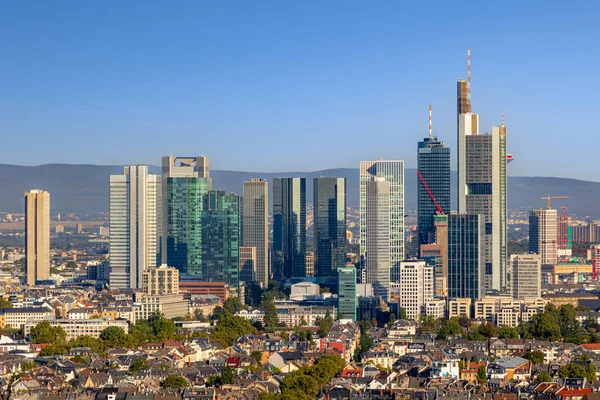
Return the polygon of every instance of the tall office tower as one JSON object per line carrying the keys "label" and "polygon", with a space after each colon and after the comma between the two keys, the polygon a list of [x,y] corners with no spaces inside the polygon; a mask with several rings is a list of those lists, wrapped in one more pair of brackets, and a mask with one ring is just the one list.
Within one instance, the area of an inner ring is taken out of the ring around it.
{"label": "tall office tower", "polygon": [[[367,184],[372,181],[373,177],[382,177],[390,184],[389,219],[390,226],[389,233],[390,236],[388,240],[390,256],[390,268],[395,271],[399,270],[400,262],[404,260],[405,256],[404,251],[404,161],[395,161],[381,160],[379,161],[362,161],[360,164],[360,245],[361,257],[366,257],[367,228],[366,219],[367,207],[366,203],[367,191]],[[395,274],[390,278],[394,281],[398,281],[399,277]]]}
{"label": "tall office tower", "polygon": [[179,271],[176,269],[162,264],[160,267],[150,268],[144,271],[142,280],[144,292],[152,295],[175,294],[179,294]]}
{"label": "tall office tower", "polygon": [[530,297],[541,298],[541,258],[539,254],[515,254],[510,256],[509,264],[512,269],[512,284],[513,298],[515,299],[532,298]]}
{"label": "tall office tower", "polygon": [[555,265],[557,262],[557,211],[554,209],[544,209],[540,210],[531,210],[529,217],[529,251],[540,255],[542,264]]}
{"label": "tall office tower", "polygon": [[418,320],[420,315],[424,314],[423,307],[427,301],[433,300],[434,294],[434,283],[433,268],[422,261],[403,261],[400,266],[400,290],[399,307],[404,308],[408,319]]}
{"label": "tall office tower", "polygon": [[447,297],[448,293],[447,281],[448,273],[448,215],[434,215],[434,234],[432,243],[428,244],[422,244],[420,247],[420,258],[426,261],[430,265],[434,267],[434,292],[436,297]]}
{"label": "tall office tower", "polygon": [[418,182],[418,245],[433,243],[433,237],[435,233],[434,222],[434,216],[438,211],[436,205],[431,197],[432,195],[444,214],[449,214],[451,206],[450,189],[451,185],[450,170],[450,149],[444,146],[444,142],[439,142],[436,136],[432,136],[431,127],[431,113],[430,115],[430,135],[422,141],[418,143],[418,150],[417,167],[420,175]]}
{"label": "tall office tower", "polygon": [[147,165],[125,166],[123,175],[110,175],[110,192],[109,196],[110,204],[110,276],[109,281],[112,288],[142,288],[142,275],[145,269],[157,267],[158,243],[160,233],[158,215],[160,204],[160,192],[161,176],[149,174]]}
{"label": "tall office tower", "polygon": [[366,271],[367,283],[372,284],[375,296],[380,296],[384,301],[388,301],[389,297],[391,258],[391,254],[390,231],[392,227],[390,220],[391,214],[390,210],[392,198],[391,193],[391,184],[383,177],[374,176],[366,185],[365,189],[365,217],[363,221],[366,229],[364,237],[366,238],[364,251],[365,255]]}
{"label": "tall office tower", "polygon": [[253,282],[257,282],[256,275],[257,275],[256,266],[256,248],[248,246],[240,246],[239,249],[239,278],[240,282],[249,283]]}
{"label": "tall office tower", "polygon": [[306,178],[273,178],[273,277],[278,278],[305,277],[306,239]]}
{"label": "tall office tower", "polygon": [[321,177],[314,179],[314,228],[315,272],[316,277],[332,277],[336,275],[338,268],[345,266],[346,260],[346,178],[331,178]]}
{"label": "tall office tower", "polygon": [[245,181],[243,185],[243,221],[242,244],[246,247],[255,247],[256,259],[255,269],[256,273],[253,282],[258,282],[264,288],[268,288],[269,272],[268,267],[269,263],[268,259],[269,253],[269,232],[268,209],[268,181],[259,179],[252,179],[249,181]]}
{"label": "tall office tower", "polygon": [[315,275],[315,253],[311,251],[308,251],[306,255],[306,276],[309,277],[314,277]]}
{"label": "tall office tower", "polygon": [[201,246],[202,228],[200,221],[204,203],[204,197],[212,187],[212,182],[209,171],[209,158],[205,156],[191,157],[184,157],[164,156],[162,160],[162,203],[161,212],[162,224],[161,257],[162,263],[177,268],[182,274],[199,275],[201,266]]}
{"label": "tall office tower", "polygon": [[483,216],[476,214],[449,214],[448,219],[448,294],[449,299],[462,298],[470,298],[474,300],[484,296],[485,290],[485,274],[483,252],[483,241],[485,225]]}
{"label": "tall office tower", "polygon": [[41,190],[32,190],[24,194],[25,210],[25,246],[26,268],[26,282],[28,286],[34,286],[39,281],[49,280],[50,274],[50,196],[49,192]]}
{"label": "tall office tower", "polygon": [[356,285],[356,268],[352,267],[340,267],[337,269],[338,279],[338,313],[342,314],[344,318],[356,320],[357,298]]}
{"label": "tall office tower", "polygon": [[573,232],[572,227],[570,224],[570,219],[566,214],[558,217],[557,230],[557,257],[570,257],[572,254]]}
{"label": "tall office tower", "polygon": [[234,194],[226,194],[221,190],[210,190],[204,197],[204,204],[200,224],[202,228],[201,241],[201,261],[200,268],[194,271],[195,278],[201,281],[225,282],[236,287],[239,285],[239,231],[240,197]]}

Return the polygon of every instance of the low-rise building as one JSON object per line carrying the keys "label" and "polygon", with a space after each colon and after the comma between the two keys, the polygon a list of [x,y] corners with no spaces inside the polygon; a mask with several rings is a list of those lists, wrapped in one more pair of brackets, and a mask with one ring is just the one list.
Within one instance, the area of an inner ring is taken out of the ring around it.
{"label": "low-rise building", "polygon": [[[129,325],[127,321],[123,320],[116,320],[100,318],[94,319],[75,320],[71,319],[57,319],[53,317],[48,317],[43,320],[49,322],[52,327],[60,327],[64,329],[67,335],[67,340],[71,340],[81,336],[89,336],[98,338],[103,330],[109,327],[115,326],[123,329],[126,334],[129,330]],[[32,328],[42,321],[37,320],[28,320],[24,326],[24,335],[29,338]]]}
{"label": "low-rise building", "polygon": [[145,293],[134,293],[134,308],[135,321],[130,322],[134,322],[141,319],[147,319],[156,312],[162,313],[167,318],[169,319],[186,316],[189,312],[189,301],[184,299],[183,295],[179,294],[174,294],[152,295]]}
{"label": "low-rise building", "polygon": [[448,301],[448,318],[457,317],[466,317],[471,318],[471,308],[472,300],[469,298],[458,298],[454,299]]}
{"label": "low-rise building", "polygon": [[45,307],[26,307],[22,308],[6,308],[0,309],[0,328],[5,328],[22,329],[25,324],[28,320],[40,321],[54,314],[53,310]]}

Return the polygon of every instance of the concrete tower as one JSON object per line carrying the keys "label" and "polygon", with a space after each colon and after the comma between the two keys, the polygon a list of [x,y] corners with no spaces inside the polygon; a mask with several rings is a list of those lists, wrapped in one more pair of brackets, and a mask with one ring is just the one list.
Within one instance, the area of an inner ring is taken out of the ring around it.
{"label": "concrete tower", "polygon": [[49,192],[41,190],[32,190],[24,194],[25,208],[25,242],[26,272],[26,282],[28,286],[33,286],[39,281],[48,280],[50,275],[50,196]]}

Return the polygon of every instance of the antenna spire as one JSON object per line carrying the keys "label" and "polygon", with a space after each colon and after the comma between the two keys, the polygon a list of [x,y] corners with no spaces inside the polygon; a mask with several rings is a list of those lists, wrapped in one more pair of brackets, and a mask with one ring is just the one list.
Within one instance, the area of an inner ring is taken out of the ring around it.
{"label": "antenna spire", "polygon": [[471,60],[470,47],[468,47],[467,60],[468,67],[467,76],[467,103],[470,104],[471,102],[471,98],[470,100],[471,94]]}
{"label": "antenna spire", "polygon": [[429,108],[429,137],[431,140],[432,136],[432,106],[430,103]]}
{"label": "antenna spire", "polygon": [[502,116],[502,127],[506,126],[505,125],[505,122],[504,113]]}

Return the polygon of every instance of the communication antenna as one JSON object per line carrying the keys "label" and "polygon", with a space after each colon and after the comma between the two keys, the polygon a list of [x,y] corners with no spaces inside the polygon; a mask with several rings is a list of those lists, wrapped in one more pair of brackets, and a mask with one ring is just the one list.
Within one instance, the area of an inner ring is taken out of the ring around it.
{"label": "communication antenna", "polygon": [[468,64],[467,83],[467,103],[470,104],[471,102],[471,98],[470,100],[471,94],[471,61],[470,48],[469,46],[467,56],[468,60]]}
{"label": "communication antenna", "polygon": [[431,140],[432,136],[432,106],[430,103],[429,108],[429,137]]}

